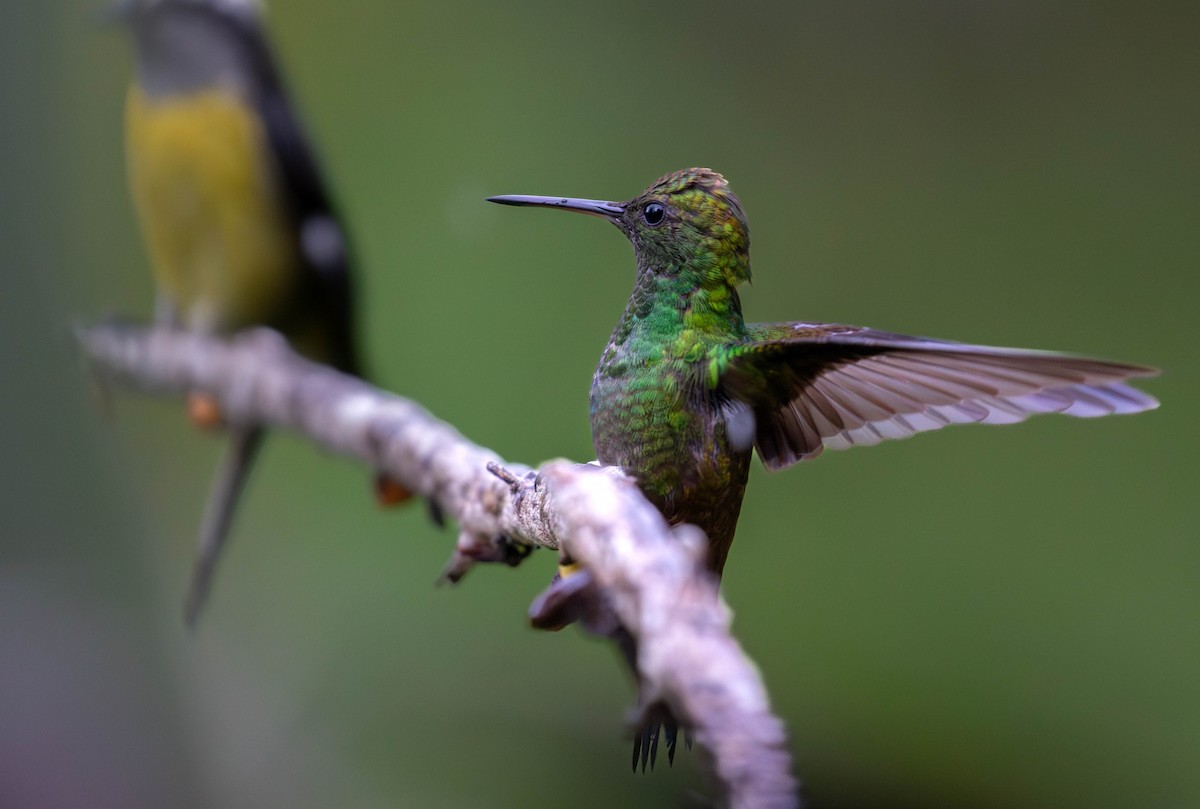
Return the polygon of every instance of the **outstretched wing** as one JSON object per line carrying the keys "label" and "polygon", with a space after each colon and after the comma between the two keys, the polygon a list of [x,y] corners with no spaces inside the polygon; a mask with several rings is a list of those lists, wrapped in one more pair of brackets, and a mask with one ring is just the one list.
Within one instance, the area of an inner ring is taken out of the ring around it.
{"label": "outstretched wing", "polygon": [[1037,413],[1056,412],[1083,418],[1137,412],[1157,407],[1158,400],[1124,383],[1128,378],[1155,375],[1156,369],[1054,353],[981,346],[892,334],[865,328],[828,324],[748,324],[746,342],[731,347],[708,368],[709,378],[724,399],[745,404],[754,414],[754,444],[766,466],[776,470],[815,456],[826,447],[840,449],[900,438],[957,423],[1014,423]]}

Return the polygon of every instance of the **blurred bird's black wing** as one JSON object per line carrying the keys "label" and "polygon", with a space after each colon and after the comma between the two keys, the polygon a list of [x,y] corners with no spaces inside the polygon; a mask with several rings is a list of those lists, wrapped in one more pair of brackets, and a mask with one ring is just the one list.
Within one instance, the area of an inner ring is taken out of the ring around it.
{"label": "blurred bird's black wing", "polygon": [[284,197],[293,225],[299,252],[309,270],[302,293],[311,297],[310,305],[319,315],[328,345],[328,362],[341,370],[358,375],[362,373],[356,349],[353,330],[354,308],[349,240],[336,212],[304,129],[291,102],[270,47],[258,25],[247,21],[240,32],[260,80],[255,101],[265,128],[269,147],[275,160]]}
{"label": "blurred bird's black wing", "polygon": [[1083,418],[1137,412],[1157,407],[1156,399],[1123,383],[1129,378],[1156,375],[1155,369],[1054,353],[991,347],[904,336],[865,328],[828,324],[780,323],[748,325],[746,341],[729,347],[708,370],[723,398],[748,406],[754,416],[753,443],[766,466],[775,470],[818,455],[826,447],[839,449],[896,439],[958,423],[1014,423],[1037,413],[1056,412]]}

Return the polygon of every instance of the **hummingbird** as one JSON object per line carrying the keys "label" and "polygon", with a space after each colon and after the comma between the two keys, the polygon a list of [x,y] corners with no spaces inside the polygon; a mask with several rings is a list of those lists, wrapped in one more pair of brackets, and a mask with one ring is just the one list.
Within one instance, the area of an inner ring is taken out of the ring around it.
{"label": "hummingbird", "polygon": [[[221,337],[258,326],[274,327],[299,352],[351,375],[363,375],[355,342],[351,258],[348,240],[296,109],[289,98],[255,0],[118,0],[104,16],[127,27],[133,42],[134,72],[125,107],[126,154],[129,186],[154,275],[157,299],[155,321],[162,325]],[[231,425],[228,450],[217,472],[204,514],[185,610],[186,623],[193,625],[205,601],[240,495],[264,434],[259,425]],[[218,424],[222,416],[210,396],[194,392],[189,398],[190,416],[203,427]],[[407,493],[384,475],[376,477],[376,495],[383,506],[402,501]]]}
{"label": "hummingbird", "polygon": [[[749,227],[741,205],[723,176],[707,168],[690,168],[668,174],[628,201],[517,195],[490,197],[491,202],[578,212],[609,220],[630,239],[636,260],[635,286],[594,371],[590,392],[590,425],[598,462],[623,468],[670,524],[692,523],[707,534],[707,568],[719,578],[724,569],[744,496],[753,450],[770,471],[817,457],[823,450],[864,446],[961,423],[1007,424],[1049,411],[1086,418],[1157,408],[1158,401],[1124,381],[1158,373],[1152,368],[1052,352],[984,346],[896,334],[864,327],[814,322],[746,323],[736,289],[751,278]],[[641,744],[644,768],[647,742],[656,744],[656,726],[644,730]],[[675,731],[667,719],[668,752],[673,753]]]}

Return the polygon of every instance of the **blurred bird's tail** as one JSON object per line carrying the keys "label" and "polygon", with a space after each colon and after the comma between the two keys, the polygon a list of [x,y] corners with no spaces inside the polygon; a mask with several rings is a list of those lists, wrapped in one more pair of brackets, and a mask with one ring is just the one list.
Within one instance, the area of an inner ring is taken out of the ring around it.
{"label": "blurred bird's tail", "polygon": [[264,429],[259,426],[231,428],[228,446],[218,468],[211,488],[200,531],[197,553],[194,563],[185,604],[185,621],[189,628],[193,628],[207,598],[219,558],[228,535],[235,509],[264,434]]}

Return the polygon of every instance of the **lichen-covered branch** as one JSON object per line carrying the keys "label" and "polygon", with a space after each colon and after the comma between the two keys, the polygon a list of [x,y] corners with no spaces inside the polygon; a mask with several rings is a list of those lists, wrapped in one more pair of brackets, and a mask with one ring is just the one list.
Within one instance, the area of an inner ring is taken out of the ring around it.
{"label": "lichen-covered branch", "polygon": [[446,575],[457,580],[476,561],[505,561],[514,543],[560,550],[584,568],[619,621],[635,637],[643,702],[665,702],[712,757],[713,770],[726,802],[733,807],[790,807],[799,803],[783,726],[773,715],[757,670],[730,634],[730,615],[717,593],[717,583],[702,566],[704,537],[689,525],[672,529],[629,479],[616,470],[556,461],[535,469],[502,461],[496,454],[471,442],[417,404],[295,355],[276,334],[262,329],[225,341],[159,328],[106,324],[78,331],[84,351],[100,377],[166,396],[202,391],[216,398],[227,421],[293,430],[327,450],[358,459],[435,502],[442,511],[459,522],[461,533]]}

